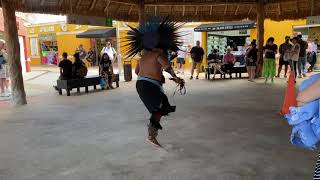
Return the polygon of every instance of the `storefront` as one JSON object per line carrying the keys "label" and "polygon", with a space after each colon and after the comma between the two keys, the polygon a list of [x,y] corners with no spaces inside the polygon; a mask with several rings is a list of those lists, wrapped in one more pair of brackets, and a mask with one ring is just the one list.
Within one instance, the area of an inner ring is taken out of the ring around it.
{"label": "storefront", "polygon": [[227,48],[231,48],[233,52],[240,64],[244,64],[244,56],[246,49],[250,43],[250,29],[255,27],[255,21],[241,21],[239,22],[232,22],[222,23],[206,24],[198,26],[194,30],[197,32],[206,32],[207,37],[206,40],[207,41],[206,45],[207,53],[207,57],[211,53],[213,49],[217,50],[219,55],[222,56],[225,54]]}
{"label": "storefront", "polygon": [[[301,34],[304,40],[308,41],[310,42],[315,40],[316,39],[320,40],[320,16],[313,16],[307,18],[307,22],[306,25],[293,26],[293,35]],[[317,59],[317,63],[315,66],[316,69],[320,69],[320,46],[318,45]]]}

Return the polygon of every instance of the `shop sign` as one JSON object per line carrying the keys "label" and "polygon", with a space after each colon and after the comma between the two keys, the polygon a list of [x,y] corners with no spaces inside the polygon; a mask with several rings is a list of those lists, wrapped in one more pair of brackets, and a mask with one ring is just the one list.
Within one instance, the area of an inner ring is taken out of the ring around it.
{"label": "shop sign", "polygon": [[39,37],[38,37],[40,41],[56,41],[56,34],[39,34]]}
{"label": "shop sign", "polygon": [[318,24],[320,24],[320,16],[311,16],[307,17],[307,25]]}
{"label": "shop sign", "polygon": [[207,24],[201,25],[195,28],[194,30],[197,32],[202,32],[219,31],[224,31],[237,30],[250,29],[254,27],[255,23],[252,21],[247,22],[243,22],[239,21],[241,22],[222,23],[214,24]]}
{"label": "shop sign", "polygon": [[67,18],[67,24],[72,24],[85,25],[98,26],[102,26],[113,27],[113,20],[110,18],[99,17],[89,16],[72,15],[68,15]]}
{"label": "shop sign", "polygon": [[54,32],[55,31],[54,26],[49,26],[47,27],[42,27],[40,28],[40,32]]}

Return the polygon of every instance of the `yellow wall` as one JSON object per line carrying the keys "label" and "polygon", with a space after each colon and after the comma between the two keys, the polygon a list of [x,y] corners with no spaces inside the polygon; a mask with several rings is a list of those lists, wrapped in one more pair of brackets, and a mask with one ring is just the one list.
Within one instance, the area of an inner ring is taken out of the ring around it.
{"label": "yellow wall", "polygon": [[76,48],[81,44],[83,45],[84,49],[88,51],[91,47],[91,44],[90,39],[84,38],[76,38],[76,34],[68,34],[64,35],[58,35],[57,38],[58,52],[59,56],[61,56],[63,52],[67,52],[69,56],[72,56],[75,52]]}
{"label": "yellow wall", "polygon": [[[278,22],[267,19],[264,24],[265,27],[264,42],[270,37],[274,37],[275,39],[275,44],[279,45],[278,46],[284,42],[284,40],[285,36],[292,36],[293,34],[293,26],[296,25],[304,25],[306,24],[306,20],[290,20]],[[256,29],[252,29],[250,33],[250,39],[256,39],[257,37],[257,31]]]}
{"label": "yellow wall", "polygon": [[[77,25],[69,24],[68,23],[66,31],[62,29],[62,25],[58,23],[59,24],[41,25],[40,25],[28,27],[28,41],[27,42],[28,52],[30,55],[31,65],[41,65],[41,60],[39,57],[35,57],[31,56],[30,40],[29,38],[32,37],[37,37],[42,34],[56,34],[58,49],[58,53],[60,58],[63,52],[67,52],[70,58],[72,59],[72,56],[77,48],[81,43],[87,51],[91,46],[91,44],[90,39],[84,38],[76,38],[76,34],[89,29],[89,26],[83,25]],[[38,39],[38,45],[39,55],[40,53],[40,43]],[[46,31],[48,32],[44,32],[44,30]],[[48,29],[51,28],[50,30]]]}

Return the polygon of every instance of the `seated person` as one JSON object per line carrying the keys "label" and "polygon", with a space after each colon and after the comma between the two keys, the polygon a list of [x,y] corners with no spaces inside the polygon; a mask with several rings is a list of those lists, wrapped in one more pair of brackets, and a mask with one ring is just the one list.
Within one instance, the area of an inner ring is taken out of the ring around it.
{"label": "seated person", "polygon": [[73,78],[77,79],[81,78],[84,78],[87,74],[88,70],[85,64],[80,58],[80,57],[79,53],[75,53],[74,56],[75,62],[74,60],[73,69]]}
{"label": "seated person", "polygon": [[219,58],[218,50],[216,49],[212,49],[212,51],[208,56],[207,60],[208,64],[213,63],[218,63],[220,59]]}
{"label": "seated person", "polygon": [[60,75],[59,79],[64,80],[73,78],[72,77],[72,72],[73,66],[72,62],[68,59],[67,60],[68,55],[65,51],[62,55],[63,59],[59,64],[58,66],[60,67]]}
{"label": "seated person", "polygon": [[229,70],[230,78],[232,78],[232,74],[231,71],[233,67],[236,60],[234,55],[231,52],[231,48],[227,48],[227,51],[223,58],[224,68],[226,71],[227,73]]}

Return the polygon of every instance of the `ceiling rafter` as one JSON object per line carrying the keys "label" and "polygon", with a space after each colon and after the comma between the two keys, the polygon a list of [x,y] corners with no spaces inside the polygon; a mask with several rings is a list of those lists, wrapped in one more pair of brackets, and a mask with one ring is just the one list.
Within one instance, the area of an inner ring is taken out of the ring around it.
{"label": "ceiling rafter", "polygon": [[91,6],[90,6],[89,10],[91,11],[95,8],[97,1],[98,0],[92,0]]}
{"label": "ceiling rafter", "polygon": [[107,0],[107,4],[105,8],[104,9],[104,13],[108,13],[107,12],[109,8],[109,6],[111,2],[110,0]]}

